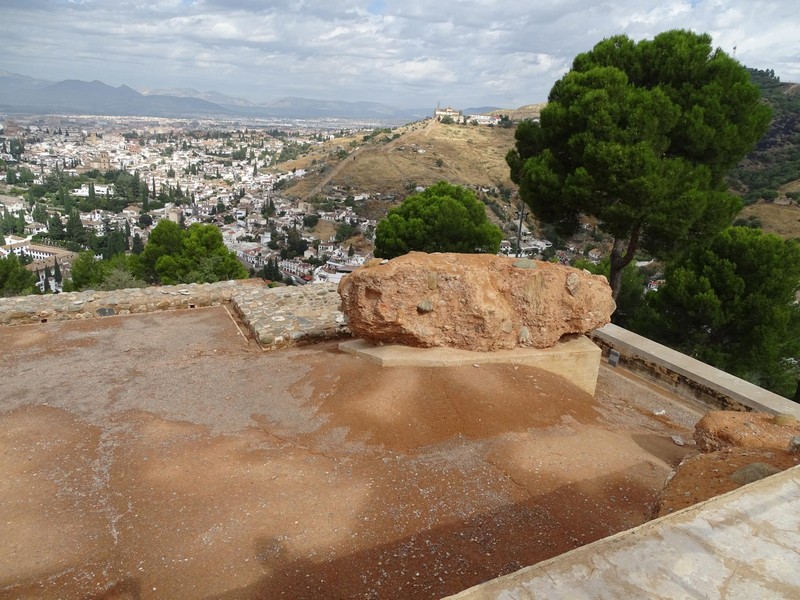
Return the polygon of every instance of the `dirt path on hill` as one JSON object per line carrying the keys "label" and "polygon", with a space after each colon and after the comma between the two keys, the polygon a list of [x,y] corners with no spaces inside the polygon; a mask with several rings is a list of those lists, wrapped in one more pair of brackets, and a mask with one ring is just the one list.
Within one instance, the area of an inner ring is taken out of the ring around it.
{"label": "dirt path on hill", "polygon": [[0,482],[0,528],[5,549],[0,555],[0,598],[292,598],[439,598],[644,522],[668,474],[691,447],[675,445],[670,435],[689,437],[696,415],[662,394],[603,366],[595,399],[554,375],[530,367],[501,365],[449,368],[381,368],[339,351],[333,343],[265,354],[241,336],[224,308],[0,329]]}

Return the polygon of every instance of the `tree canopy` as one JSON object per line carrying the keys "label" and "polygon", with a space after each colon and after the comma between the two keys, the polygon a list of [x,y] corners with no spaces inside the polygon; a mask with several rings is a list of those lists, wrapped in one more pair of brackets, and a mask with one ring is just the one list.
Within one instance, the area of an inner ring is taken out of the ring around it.
{"label": "tree canopy", "polygon": [[601,229],[615,238],[610,259],[610,278],[615,297],[620,288],[622,269],[632,261],[639,247],[658,257],[711,235],[729,225],[741,202],[727,192],[723,177],[755,144],[768,127],[771,113],[743,67],[721,50],[712,48],[710,35],[674,30],[637,43],[622,35],[601,41],[591,51],[576,56],[571,70],[553,86],[539,122],[522,122],[516,130],[516,147],[507,157],[513,180],[519,184],[521,196],[540,220],[556,225],[563,234],[576,231],[582,215],[596,216]]}
{"label": "tree canopy", "polygon": [[68,289],[82,290],[89,288],[97,288],[103,282],[108,270],[106,262],[95,258],[95,252],[88,250],[79,253],[71,265],[71,285]]}
{"label": "tree canopy", "polygon": [[477,253],[498,253],[503,232],[487,219],[484,204],[478,200],[473,192],[463,187],[450,184],[442,181],[417,194],[407,197],[401,205],[391,209],[386,217],[379,222],[376,228],[374,256],[391,258],[405,254],[411,251]]}
{"label": "tree canopy", "polygon": [[643,334],[721,369],[779,393],[789,396],[796,389],[791,359],[800,355],[800,310],[795,295],[800,289],[800,244],[748,227],[731,227],[720,233],[705,247],[697,247],[684,258],[667,266],[665,285],[648,297],[648,308],[637,315],[633,328]]}
{"label": "tree canopy", "polygon": [[181,283],[209,283],[223,280],[247,278],[247,271],[234,255],[224,246],[220,230],[214,225],[193,224],[186,230],[181,229],[179,225],[169,220],[162,220],[152,231],[142,253],[131,257],[133,273],[151,282],[159,282],[166,285]]}
{"label": "tree canopy", "polygon": [[35,284],[36,279],[35,274],[25,268],[15,254],[11,253],[5,258],[0,258],[0,297],[6,297],[33,293],[36,291]]}

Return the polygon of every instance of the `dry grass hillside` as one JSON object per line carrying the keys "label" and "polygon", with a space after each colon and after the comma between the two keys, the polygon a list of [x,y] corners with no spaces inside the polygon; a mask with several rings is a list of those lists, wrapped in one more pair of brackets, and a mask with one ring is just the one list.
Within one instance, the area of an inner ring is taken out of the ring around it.
{"label": "dry grass hillside", "polygon": [[501,109],[493,111],[490,113],[498,116],[507,115],[511,120],[516,121],[539,118],[541,110],[546,106],[546,103],[525,105],[515,109]]}
{"label": "dry grass hillside", "polygon": [[[327,186],[335,186],[361,193],[404,195],[415,185],[427,186],[441,180],[463,185],[487,187],[498,186],[512,187],[505,155],[514,145],[514,129],[468,125],[445,125],[431,120],[403,126],[387,134],[382,134],[353,148],[348,139],[337,139],[292,163],[284,164],[283,168],[306,168],[311,170],[310,174],[286,191],[287,195],[308,198],[324,192]],[[344,148],[349,154],[341,160],[336,153]]]}
{"label": "dry grass hillside", "polygon": [[[428,186],[441,180],[463,185],[483,187],[513,187],[505,157],[514,144],[514,129],[467,125],[447,125],[431,119],[413,123],[369,137],[361,133],[352,137],[338,138],[316,147],[296,160],[279,165],[280,170],[296,168],[306,170],[310,173],[284,192],[288,196],[304,199],[327,195],[332,187],[366,193],[402,198],[417,185]],[[739,217],[746,219],[759,219],[764,230],[786,238],[800,238],[800,205],[758,202],[744,208]],[[514,120],[537,117],[544,104],[534,104],[511,110],[496,111],[510,116]],[[800,179],[780,187],[781,196],[800,189]],[[365,212],[379,219],[388,208],[385,202]]]}
{"label": "dry grass hillside", "polygon": [[796,204],[769,203],[761,201],[745,207],[738,216],[745,219],[755,218],[759,220],[764,231],[775,234],[786,239],[800,239],[800,207]]}

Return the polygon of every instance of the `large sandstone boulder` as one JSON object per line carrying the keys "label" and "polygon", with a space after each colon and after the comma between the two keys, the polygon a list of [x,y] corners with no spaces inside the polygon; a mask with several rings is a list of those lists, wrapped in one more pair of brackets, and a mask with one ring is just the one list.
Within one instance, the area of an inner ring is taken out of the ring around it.
{"label": "large sandstone boulder", "polygon": [[584,271],[550,263],[486,255],[444,253],[430,254],[413,252],[382,264],[361,268],[344,278],[339,286],[343,312],[347,315],[353,335],[374,343],[394,343],[419,347],[443,346],[478,351],[493,351],[524,346],[543,348],[554,346],[564,334],[585,333],[608,323],[615,306],[607,279]]}

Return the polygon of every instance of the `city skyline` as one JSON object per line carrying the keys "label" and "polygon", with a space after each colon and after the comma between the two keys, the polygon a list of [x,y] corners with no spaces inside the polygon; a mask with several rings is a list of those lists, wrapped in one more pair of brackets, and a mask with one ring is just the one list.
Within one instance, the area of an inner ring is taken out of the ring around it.
{"label": "city skyline", "polygon": [[404,108],[434,105],[512,107],[545,101],[552,84],[568,70],[574,57],[610,35],[625,34],[637,41],[677,27],[711,34],[714,44],[750,68],[771,69],[784,81],[800,81],[800,43],[795,34],[798,11],[790,1],[758,2],[708,0],[595,3],[576,0],[552,6],[531,7],[528,2],[467,1],[444,4],[388,0],[347,0],[333,4],[316,0],[267,2],[244,0],[162,0],[146,4],[83,0],[8,0],[0,30],[6,43],[0,69],[51,81],[68,79],[99,80],[113,86],[128,85],[139,91],[188,88],[221,93],[253,102],[267,102],[286,96],[352,101],[373,101]]}

